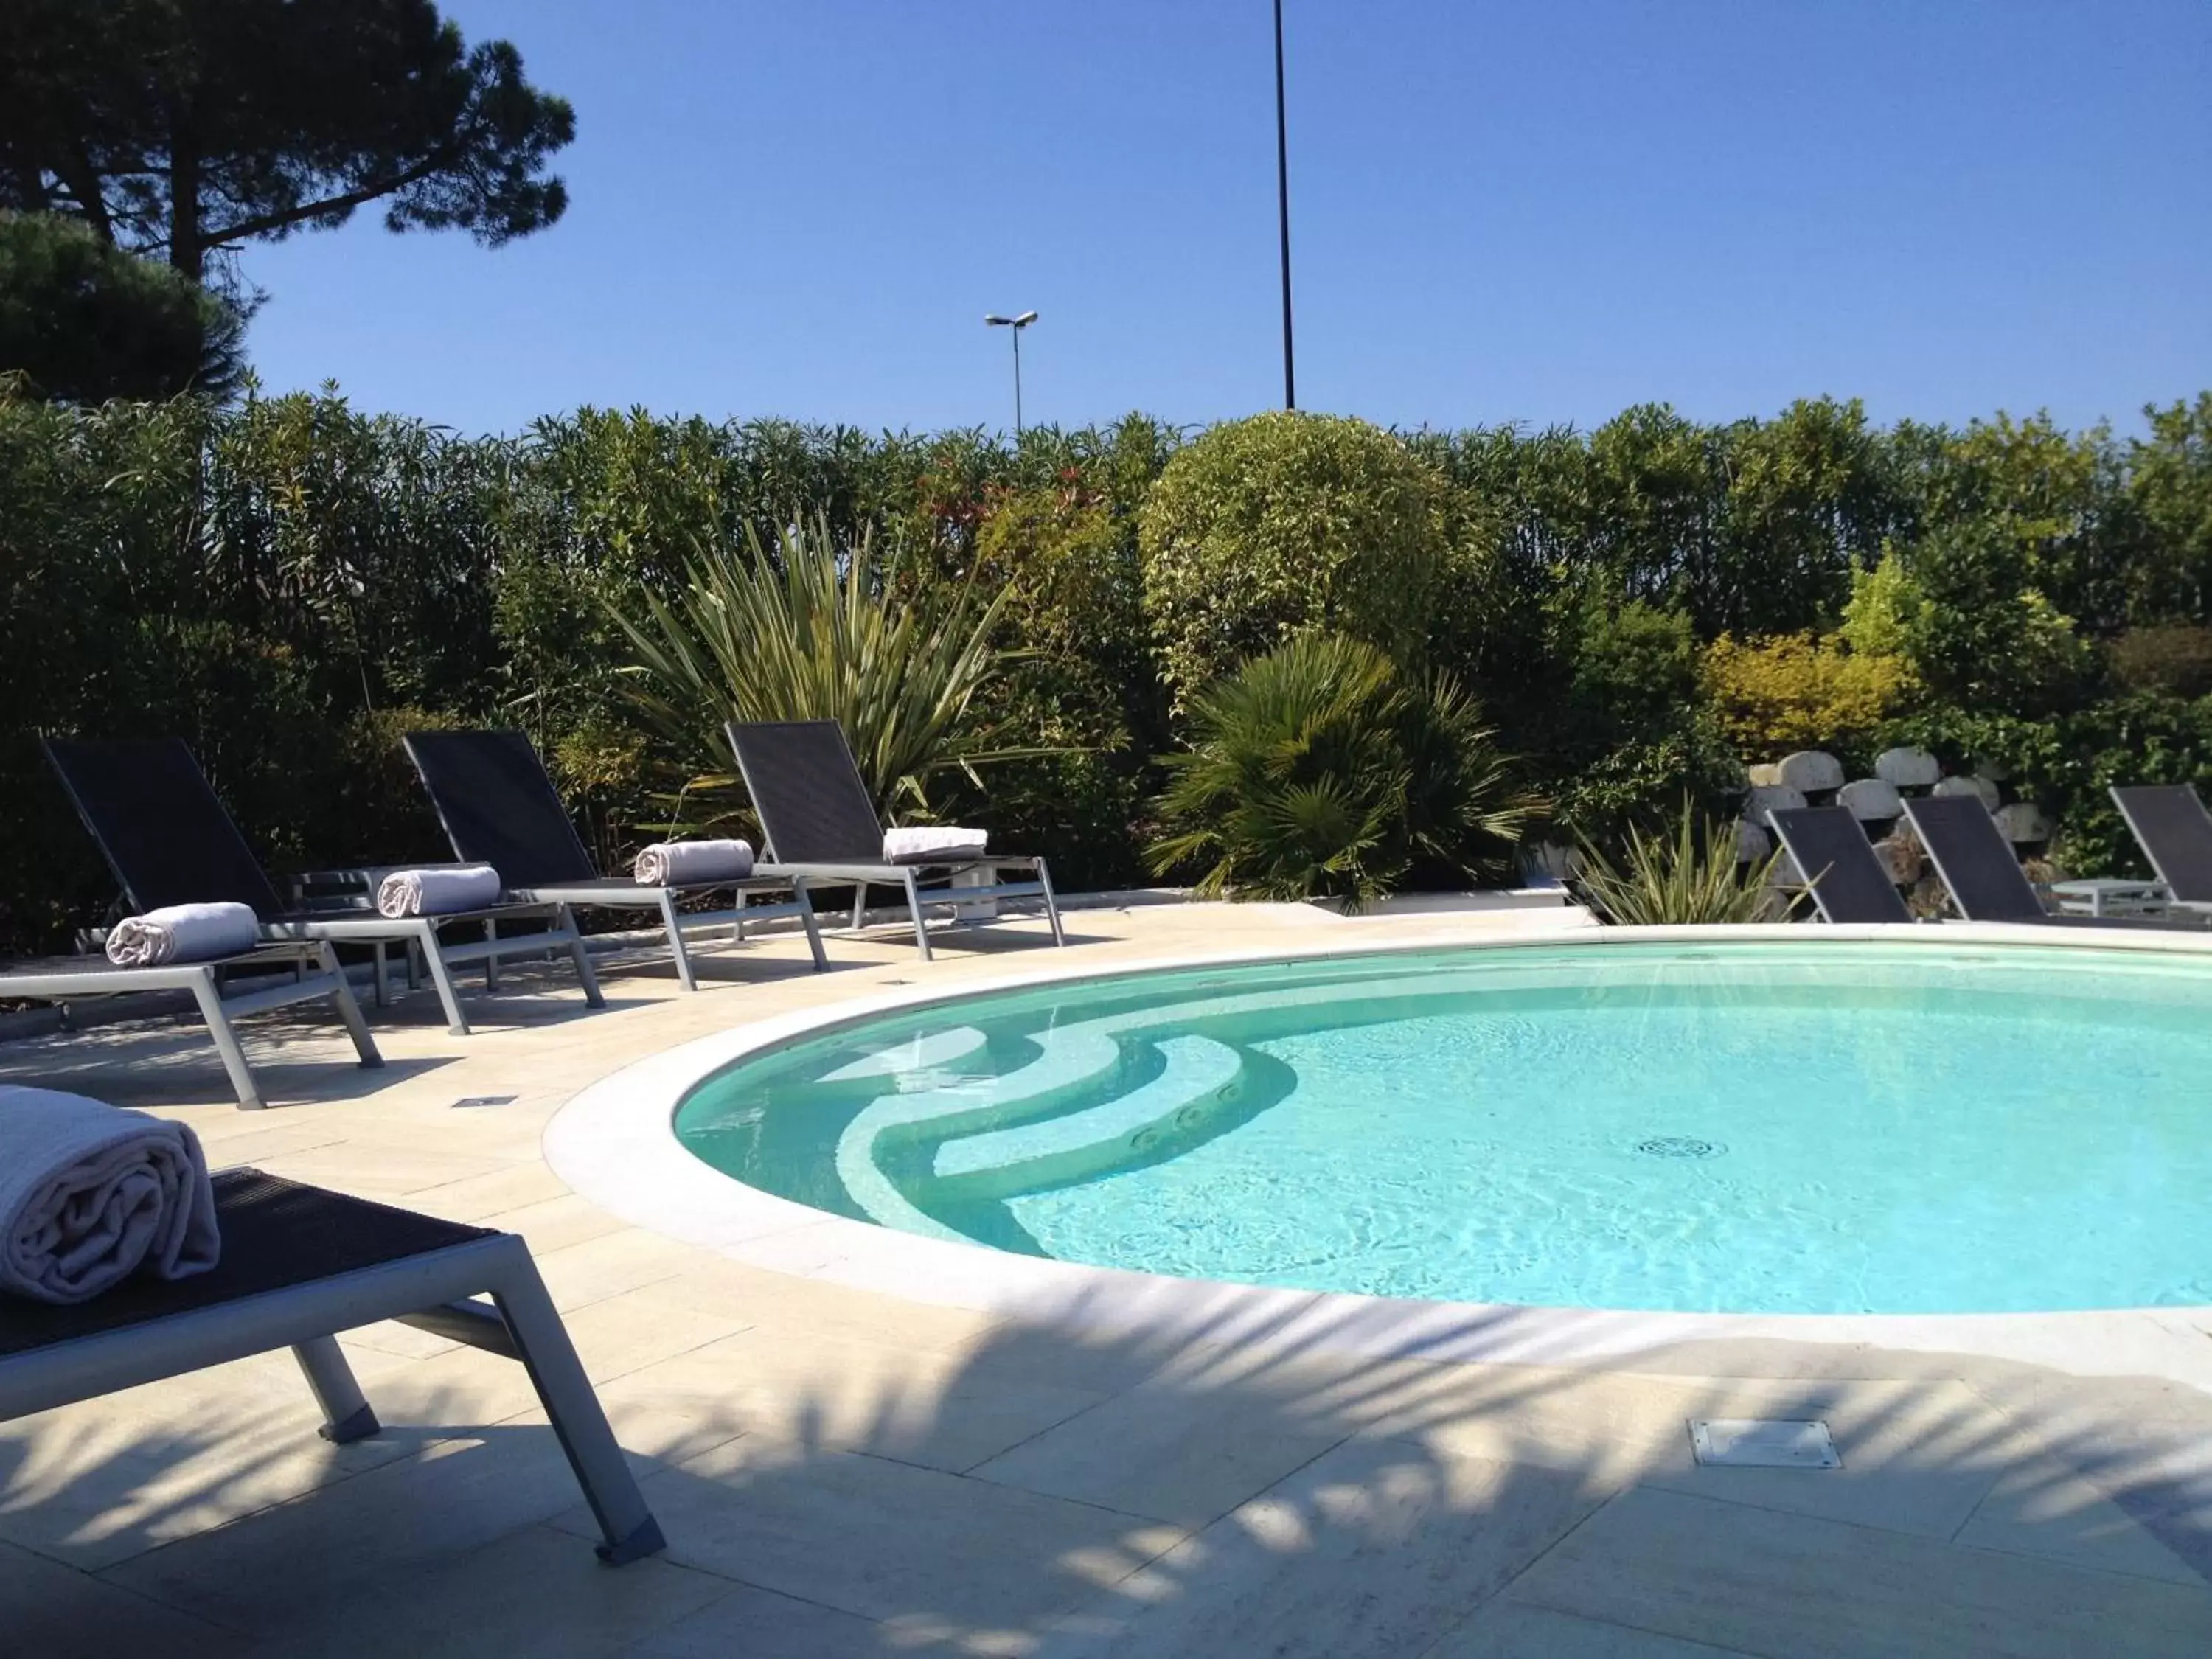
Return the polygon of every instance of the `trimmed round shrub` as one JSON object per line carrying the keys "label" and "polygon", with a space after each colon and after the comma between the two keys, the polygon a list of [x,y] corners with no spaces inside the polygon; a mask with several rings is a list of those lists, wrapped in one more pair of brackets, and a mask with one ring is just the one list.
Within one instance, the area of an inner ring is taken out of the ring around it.
{"label": "trimmed round shrub", "polygon": [[1395,436],[1358,419],[1279,411],[1215,427],[1182,450],[1167,465],[1145,506],[1140,529],[1145,599],[1169,684],[1178,699],[1301,633],[1326,629],[1368,641],[1401,662],[1417,659],[1425,638],[1431,599],[1445,548],[1443,478]]}

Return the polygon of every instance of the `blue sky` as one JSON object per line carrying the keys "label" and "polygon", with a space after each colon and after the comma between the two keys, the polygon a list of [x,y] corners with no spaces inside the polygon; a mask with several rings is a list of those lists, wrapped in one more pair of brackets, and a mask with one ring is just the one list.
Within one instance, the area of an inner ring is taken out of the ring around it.
{"label": "blue sky", "polygon": [[[1771,412],[1799,395],[1863,396],[1875,416],[1959,421],[2001,408],[2133,427],[2138,405],[2212,387],[2212,6],[2203,0],[1286,0],[1300,404],[1403,426],[1601,421],[1635,401],[1666,401],[1701,419]],[[498,251],[454,235],[388,235],[375,218],[248,252],[244,273],[271,295],[249,338],[264,382],[280,391],[336,379],[358,404],[491,431],[583,403],[908,428],[1012,424],[1006,336],[981,325],[986,310],[1038,309],[1024,345],[1027,418],[1079,425],[1137,409],[1193,423],[1269,408],[1280,400],[1270,15],[1266,0],[447,0],[468,38],[514,40],[533,80],[574,101],[580,137],[558,160],[574,202],[559,226]]]}

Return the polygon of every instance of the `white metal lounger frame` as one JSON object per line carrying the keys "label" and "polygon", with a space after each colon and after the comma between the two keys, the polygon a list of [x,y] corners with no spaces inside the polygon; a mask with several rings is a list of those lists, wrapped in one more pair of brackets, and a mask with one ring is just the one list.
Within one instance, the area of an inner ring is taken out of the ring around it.
{"label": "white metal lounger frame", "polygon": [[[319,942],[264,948],[250,955],[208,962],[131,968],[93,964],[48,971],[0,969],[0,995],[64,1003],[81,998],[176,989],[191,991],[236,1094],[240,1109],[262,1110],[266,1105],[231,1023],[232,1018],[322,998],[332,999],[364,1067],[379,1067],[383,1062],[344,974],[329,943]],[[258,966],[302,968],[312,960],[317,970],[249,991],[224,995],[219,970]]]}
{"label": "white metal lounger frame", "polygon": [[[470,1031],[448,969],[478,960],[486,963],[488,988],[495,988],[497,961],[567,946],[590,1007],[605,1005],[572,915],[558,904],[495,904],[454,914],[395,919],[380,915],[365,894],[332,909],[289,910],[186,746],[177,738],[120,744],[47,738],[42,743],[63,787],[131,904],[143,911],[168,902],[228,898],[254,909],[264,942],[326,941],[370,945],[399,944],[421,951],[454,1036]],[[167,873],[167,881],[199,890],[171,893],[143,890],[148,834],[167,805],[181,814],[187,842],[198,830],[197,850],[214,868]],[[440,927],[482,922],[483,942],[446,946],[439,939]],[[543,918],[550,924],[544,932],[500,938],[500,921]],[[131,846],[119,848],[117,831],[131,831]],[[131,786],[118,789],[117,778],[127,769]],[[379,954],[377,986],[381,1001],[382,960]]]}
{"label": "white metal lounger frame", "polygon": [[[855,887],[851,927],[857,933],[864,925],[868,886],[872,884],[901,888],[904,893],[920,956],[926,961],[933,959],[923,908],[952,908],[1014,897],[1040,896],[1055,945],[1065,945],[1066,940],[1044,857],[991,857],[921,865],[814,863],[763,865],[762,870],[776,872],[802,888],[805,884],[841,885],[849,882]],[[922,875],[953,875],[980,869],[998,872],[1007,870],[1032,872],[1034,879],[981,886],[924,889],[920,884]]]}
{"label": "white metal lounger frame", "polygon": [[[567,905],[655,911],[662,922],[682,988],[695,992],[697,985],[685,933],[730,927],[733,940],[743,941],[746,923],[797,915],[805,931],[816,970],[826,970],[828,963],[814,912],[805,893],[804,878],[758,867],[753,877],[738,880],[659,886],[635,884],[628,890],[614,881],[571,886],[560,884],[534,885],[513,890],[515,897],[550,901]],[[689,913],[678,908],[679,901],[689,893],[733,891],[737,901],[732,909]],[[748,892],[787,890],[793,894],[791,902],[749,907],[744,902]]]}
{"label": "white metal lounger frame", "polygon": [[[726,723],[724,730],[764,835],[764,861],[759,872],[781,874],[800,884],[854,885],[853,927],[857,932],[864,923],[867,889],[872,884],[902,890],[919,952],[925,962],[933,957],[924,909],[952,908],[1018,897],[1040,897],[1055,945],[1066,944],[1046,861],[1043,857],[982,853],[897,863],[882,857],[883,830],[842,727],[830,720]],[[1029,872],[1032,880],[923,890],[923,875],[954,877],[977,871]]]}
{"label": "white metal lounger frame", "polygon": [[[2157,878],[2155,899],[2164,906],[2200,916],[2212,916],[2212,902],[2179,897],[2175,892],[2172,876],[2160,853],[2157,836],[2146,833],[2124,787],[2112,785],[2108,793]],[[2197,800],[2199,815],[2205,810],[2192,787],[2189,792],[2190,799]]]}
{"label": "white metal lounger frame", "polygon": [[[732,929],[733,940],[744,940],[746,923],[796,915],[801,920],[817,969],[826,969],[828,963],[812,908],[799,895],[799,884],[789,877],[757,874],[749,878],[660,887],[599,879],[590,883],[538,884],[509,890],[507,897],[521,903],[580,908],[652,910],[659,916],[668,939],[680,983],[688,991],[698,986],[684,934],[724,926]],[[415,866],[363,866],[302,872],[290,878],[294,896],[302,899],[313,889],[336,889],[353,896],[375,891],[383,877],[393,869]],[[677,908],[683,898],[695,893],[734,890],[738,902],[734,909],[688,913]],[[791,902],[747,907],[744,894],[763,891],[791,890]],[[377,1006],[384,1006],[386,997],[384,946],[378,945],[374,991]],[[406,952],[407,982],[413,987],[417,951]],[[542,933],[528,939],[535,946],[545,938]]]}
{"label": "white metal lounger frame", "polygon": [[286,1346],[291,1347],[323,1411],[325,1438],[343,1443],[377,1433],[380,1426],[335,1339],[335,1333],[390,1318],[517,1360],[525,1366],[602,1532],[601,1558],[617,1565],[663,1548],[664,1541],[524,1243],[517,1234],[495,1234],[0,1358],[0,1421]]}
{"label": "white metal lounger frame", "polygon": [[[465,1036],[471,1030],[449,969],[480,961],[485,964],[487,988],[497,989],[497,964],[502,958],[548,954],[558,948],[568,951],[589,1007],[602,1008],[605,1002],[573,916],[565,904],[542,902],[448,915],[392,919],[372,911],[337,911],[263,922],[264,939],[349,942],[372,945],[402,944],[418,954],[428,971],[452,1034]],[[440,927],[482,921],[486,937],[477,943],[445,944],[438,938]],[[501,921],[542,917],[550,924],[541,932],[501,937],[497,930]],[[383,965],[380,952],[377,965],[377,988],[381,1002]]]}
{"label": "white metal lounger frame", "polygon": [[[679,981],[686,992],[698,989],[686,934],[728,928],[735,940],[743,940],[747,922],[797,915],[805,930],[817,970],[828,968],[812,911],[795,881],[759,871],[744,878],[651,885],[601,873],[577,833],[542,758],[526,733],[515,730],[410,732],[402,740],[458,859],[500,870],[510,900],[552,902],[571,907],[653,912],[663,927]],[[731,893],[733,908],[688,912],[678,908],[686,897]],[[789,893],[788,902],[747,908],[746,896],[756,892]]]}

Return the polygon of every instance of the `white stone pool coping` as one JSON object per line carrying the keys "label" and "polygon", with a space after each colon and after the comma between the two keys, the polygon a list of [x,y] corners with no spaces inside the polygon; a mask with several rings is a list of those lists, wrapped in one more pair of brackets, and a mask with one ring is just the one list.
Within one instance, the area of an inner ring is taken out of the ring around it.
{"label": "white stone pool coping", "polygon": [[1016,990],[1165,969],[1463,949],[1522,950],[1636,943],[1874,941],[1936,947],[2096,948],[2212,956],[2212,935],[1954,923],[1943,926],[1547,928],[1507,935],[1304,943],[1068,966],[1058,953],[1022,953],[990,976],[842,999],[690,1042],[614,1073],[578,1093],[548,1124],[542,1150],[551,1168],[578,1193],[632,1224],[766,1270],[1006,1317],[1261,1348],[1466,1362],[1626,1366],[1638,1355],[1692,1344],[1776,1340],[2026,1362],[2081,1376],[2151,1376],[2212,1389],[2212,1306],[2008,1314],[1828,1316],[1697,1314],[1439,1302],[1203,1281],[1033,1257],[894,1231],[813,1209],[748,1186],[697,1159],[676,1138],[672,1117],[684,1095],[708,1075],[743,1058],[858,1019]]}

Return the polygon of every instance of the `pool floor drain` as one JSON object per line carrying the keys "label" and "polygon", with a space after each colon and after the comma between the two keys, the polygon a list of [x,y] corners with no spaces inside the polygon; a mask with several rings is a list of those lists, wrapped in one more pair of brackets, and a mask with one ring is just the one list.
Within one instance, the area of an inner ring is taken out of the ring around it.
{"label": "pool floor drain", "polygon": [[1644,1139],[1638,1144],[1636,1151],[1649,1156],[1674,1159],[1696,1159],[1715,1157],[1725,1150],[1721,1145],[1698,1138],[1678,1136],[1662,1136]]}

